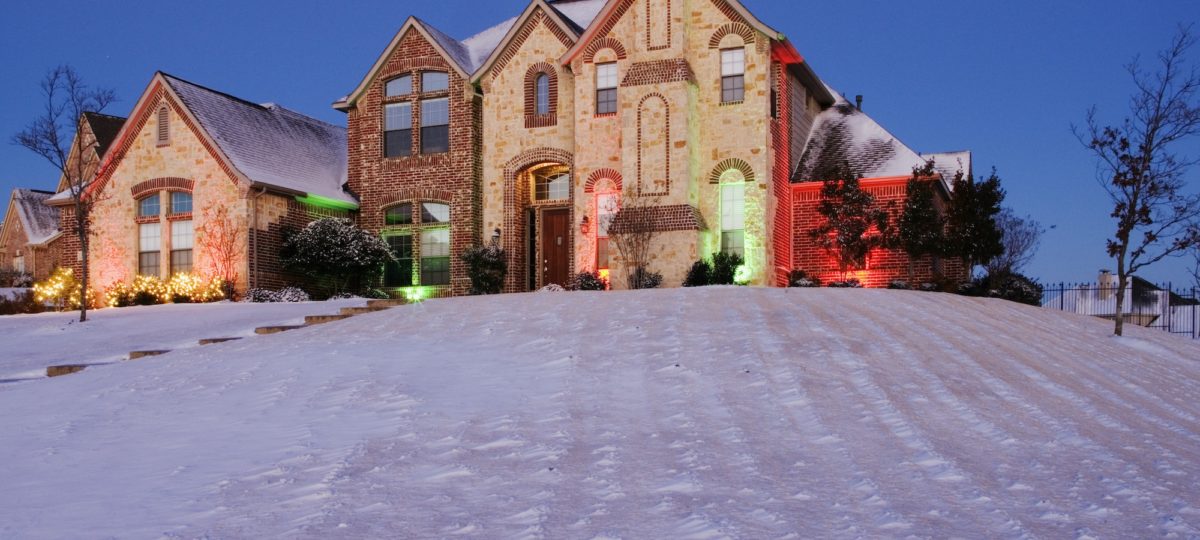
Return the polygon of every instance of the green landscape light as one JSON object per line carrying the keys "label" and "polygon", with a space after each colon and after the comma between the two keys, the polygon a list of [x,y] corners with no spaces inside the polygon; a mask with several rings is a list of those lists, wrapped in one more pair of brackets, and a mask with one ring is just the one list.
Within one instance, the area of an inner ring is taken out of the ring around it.
{"label": "green landscape light", "polygon": [[359,209],[359,205],[354,203],[313,194],[309,194],[305,196],[296,196],[295,200],[304,204],[323,208],[339,210],[355,210]]}
{"label": "green landscape light", "polygon": [[734,279],[735,283],[741,285],[749,283],[752,278],[752,269],[748,264],[744,264],[737,267],[735,271]]}

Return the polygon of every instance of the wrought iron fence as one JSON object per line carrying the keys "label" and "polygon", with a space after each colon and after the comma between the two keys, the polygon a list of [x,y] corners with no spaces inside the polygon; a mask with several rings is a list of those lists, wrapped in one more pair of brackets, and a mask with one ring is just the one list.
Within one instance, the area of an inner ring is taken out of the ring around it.
{"label": "wrought iron fence", "polygon": [[[1160,330],[1200,340],[1200,288],[1173,288],[1171,284],[1156,284],[1134,277],[1124,296],[1123,311],[1126,323]],[[1106,283],[1060,283],[1045,286],[1041,303],[1044,308],[1053,309],[1110,319],[1115,319],[1117,285]]]}

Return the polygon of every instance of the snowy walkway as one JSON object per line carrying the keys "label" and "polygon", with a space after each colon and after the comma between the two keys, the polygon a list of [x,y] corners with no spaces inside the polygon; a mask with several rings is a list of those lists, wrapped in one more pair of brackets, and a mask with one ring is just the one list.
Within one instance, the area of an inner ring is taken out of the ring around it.
{"label": "snowy walkway", "polygon": [[897,291],[711,288],[621,293],[565,293],[436,300],[279,335],[182,351],[149,362],[123,364],[77,376],[0,387],[0,460],[5,469],[0,499],[0,537],[199,537],[735,538],[966,537],[1020,538],[1200,536],[1200,343],[1134,328],[1131,337],[1112,339],[1103,321],[999,301]]}

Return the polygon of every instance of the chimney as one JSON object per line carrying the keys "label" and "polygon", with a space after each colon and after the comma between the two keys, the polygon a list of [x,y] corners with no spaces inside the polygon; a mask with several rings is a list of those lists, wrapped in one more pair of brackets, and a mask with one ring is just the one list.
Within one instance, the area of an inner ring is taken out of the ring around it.
{"label": "chimney", "polygon": [[859,94],[860,95],[856,95],[856,108],[861,111],[862,109],[863,95]]}
{"label": "chimney", "polygon": [[1110,270],[1105,269],[1101,269],[1098,280],[1099,296],[1101,300],[1111,298],[1115,295],[1116,285],[1117,285],[1113,275]]}

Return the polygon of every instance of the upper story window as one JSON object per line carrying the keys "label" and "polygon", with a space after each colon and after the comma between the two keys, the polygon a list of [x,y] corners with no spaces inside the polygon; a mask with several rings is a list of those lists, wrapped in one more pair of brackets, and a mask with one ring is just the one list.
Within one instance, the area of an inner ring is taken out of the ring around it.
{"label": "upper story window", "polygon": [[548,74],[542,73],[537,76],[535,82],[535,110],[537,115],[546,115],[550,113],[550,83]]}
{"label": "upper story window", "polygon": [[449,139],[449,102],[447,98],[421,100],[421,153],[424,154],[448,152],[450,148]]}
{"label": "upper story window", "polygon": [[385,225],[409,225],[413,223],[413,203],[401,203],[387,209],[385,213]]}
{"label": "upper story window", "polygon": [[387,82],[385,86],[385,93],[386,97],[397,97],[411,94],[413,89],[411,75],[402,75]]}
{"label": "upper story window", "polygon": [[191,193],[181,192],[171,192],[171,201],[170,214],[178,214],[191,213],[193,210],[193,199]]}
{"label": "upper story window", "polygon": [[431,71],[421,73],[421,91],[426,93],[431,92],[443,91],[448,90],[449,86],[448,74],[444,72],[435,72]]}
{"label": "upper story window", "polygon": [[744,100],[745,74],[745,48],[726,49],[721,50],[721,103],[736,103]]}
{"label": "upper story window", "polygon": [[385,157],[395,157],[408,156],[412,154],[412,104],[408,102],[385,104],[385,124],[384,151]]}
{"label": "upper story window", "polygon": [[617,112],[617,86],[618,88],[617,65],[614,61],[610,63],[602,63],[596,65],[596,114],[609,114]]}
{"label": "upper story window", "polygon": [[170,117],[169,110],[165,105],[158,110],[157,117],[156,143],[160,146],[169,144],[170,140],[170,126],[169,121]]}
{"label": "upper story window", "polygon": [[421,205],[421,224],[429,224],[450,223],[450,205],[442,203],[423,202]]}
{"label": "upper story window", "polygon": [[158,193],[154,193],[138,201],[138,208],[137,217],[157,217],[160,213],[160,198]]}
{"label": "upper story window", "polygon": [[533,171],[535,201],[567,200],[570,196],[570,173],[567,167],[558,165],[541,168]]}

